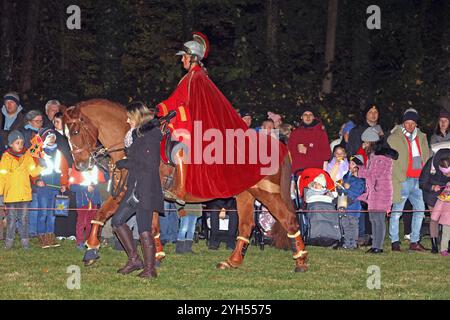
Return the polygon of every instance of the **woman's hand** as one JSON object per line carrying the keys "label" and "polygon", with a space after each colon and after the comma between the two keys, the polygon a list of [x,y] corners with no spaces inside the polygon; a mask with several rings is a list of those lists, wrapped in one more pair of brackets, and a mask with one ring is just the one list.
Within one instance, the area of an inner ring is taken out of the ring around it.
{"label": "woman's hand", "polygon": [[40,181],[36,181],[38,182],[36,183],[38,187],[45,187],[45,182],[41,180],[38,180]]}
{"label": "woman's hand", "polygon": [[219,214],[219,218],[221,219],[225,219],[226,217],[226,209],[224,208],[222,208]]}
{"label": "woman's hand", "polygon": [[92,193],[94,190],[94,186],[92,185],[90,185],[87,187],[87,191],[90,193]]}
{"label": "woman's hand", "polygon": [[433,185],[432,187],[432,191],[437,192],[439,192],[441,189],[442,188],[438,185]]}

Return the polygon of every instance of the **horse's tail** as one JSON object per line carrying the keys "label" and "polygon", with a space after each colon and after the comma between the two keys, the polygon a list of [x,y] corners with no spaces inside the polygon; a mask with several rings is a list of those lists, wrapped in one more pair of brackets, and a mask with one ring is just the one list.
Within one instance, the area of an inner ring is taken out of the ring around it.
{"label": "horse's tail", "polygon": [[[290,193],[291,179],[291,162],[288,154],[283,161],[281,165],[280,172],[280,193],[282,200],[286,205],[290,212],[286,214],[294,214],[295,210],[293,204]],[[273,226],[271,232],[272,232],[273,240],[272,244],[275,248],[287,250],[291,248],[291,240],[287,236],[286,231],[281,225],[278,220]]]}
{"label": "horse's tail", "polygon": [[285,158],[283,162],[282,162],[280,175],[280,189],[281,197],[283,201],[291,212],[295,212],[294,206],[291,197],[291,181],[292,167],[290,158],[288,153]]}

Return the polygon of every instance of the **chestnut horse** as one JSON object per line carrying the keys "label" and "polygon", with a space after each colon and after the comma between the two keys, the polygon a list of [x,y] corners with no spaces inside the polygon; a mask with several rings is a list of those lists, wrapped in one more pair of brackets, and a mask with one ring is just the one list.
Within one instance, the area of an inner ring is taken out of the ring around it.
{"label": "chestnut horse", "polygon": [[[267,176],[250,188],[241,192],[236,197],[239,220],[238,235],[235,249],[227,260],[217,264],[217,268],[226,269],[239,267],[243,262],[254,225],[254,203],[255,199],[262,203],[279,222],[286,231],[291,241],[291,248],[295,262],[295,272],[307,272],[307,252],[301,236],[299,226],[290,196],[290,185],[291,163],[287,155],[276,174]],[[99,154],[106,153],[110,155],[110,168],[114,167],[114,163],[123,157],[124,138],[130,127],[127,123],[126,109],[120,104],[101,99],[95,99],[79,103],[63,111],[66,133],[70,143],[75,163],[78,169],[83,170],[93,166]],[[117,196],[108,198],[97,212],[89,238],[86,243],[88,247],[84,260],[87,266],[92,263],[98,258],[98,251],[100,244],[98,237],[99,228],[116,210],[125,192],[124,190]],[[160,172],[162,181],[173,171],[174,167],[161,161]],[[155,237],[159,238],[159,225],[158,214],[153,214],[153,221],[152,232]],[[213,199],[201,199],[188,193],[185,198],[187,203],[202,203]],[[100,150],[96,148],[98,139],[105,149]],[[162,252],[162,248],[160,245],[157,251]],[[163,252],[158,259],[164,257]]]}

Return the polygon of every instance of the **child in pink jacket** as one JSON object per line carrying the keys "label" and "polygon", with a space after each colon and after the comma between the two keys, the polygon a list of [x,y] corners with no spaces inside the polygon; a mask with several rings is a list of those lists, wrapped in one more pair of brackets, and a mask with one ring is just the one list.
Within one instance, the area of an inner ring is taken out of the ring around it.
{"label": "child in pink jacket", "polygon": [[[450,181],[446,186],[442,193],[438,197],[438,199],[432,211],[431,219],[437,222],[443,226],[443,229],[441,241],[441,256],[448,256],[448,251],[450,236]],[[450,173],[450,167],[443,167],[441,161],[439,169],[444,175]]]}

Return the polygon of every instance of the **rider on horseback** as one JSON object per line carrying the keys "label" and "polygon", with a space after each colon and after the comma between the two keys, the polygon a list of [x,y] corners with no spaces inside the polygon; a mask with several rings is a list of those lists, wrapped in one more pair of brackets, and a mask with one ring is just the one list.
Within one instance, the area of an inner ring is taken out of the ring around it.
{"label": "rider on horseback", "polygon": [[[172,141],[181,142],[172,149],[171,161],[176,164],[177,170],[175,185],[165,196],[178,202],[184,202],[186,193],[195,197],[204,199],[225,198],[233,196],[253,186],[265,176],[261,172],[261,168],[267,166],[259,159],[255,162],[250,161],[250,152],[248,146],[257,144],[256,140],[248,142],[251,138],[247,136],[246,145],[235,146],[233,138],[228,138],[228,132],[241,133],[249,135],[247,126],[227,99],[208,76],[201,61],[208,56],[209,44],[207,37],[200,33],[193,33],[193,41],[185,42],[183,51],[176,53],[182,57],[183,68],[188,72],[180,81],[177,88],[168,99],[158,104],[157,108],[159,117],[167,115],[169,111],[176,111],[177,115],[169,125]],[[203,140],[203,135],[212,132],[227,140],[220,149],[216,151],[215,159],[206,158],[210,139]],[[280,149],[279,156],[276,160],[283,159],[287,151]],[[220,159],[216,161],[219,153],[227,163]],[[241,162],[237,155],[247,157]]]}
{"label": "rider on horseback", "polygon": [[177,114],[176,119],[169,126],[172,135],[172,139],[184,144],[172,152],[174,159],[170,159],[176,163],[177,173],[175,189],[165,191],[166,198],[172,199],[182,204],[186,194],[185,186],[186,178],[186,169],[185,152],[187,152],[186,146],[190,146],[190,133],[192,129],[192,123],[189,110],[190,85],[195,72],[201,70],[203,66],[201,60],[207,57],[209,49],[209,44],[206,36],[199,33],[194,33],[194,41],[189,41],[184,44],[184,50],[177,53],[176,55],[182,55],[183,68],[188,72],[179,83],[177,88],[170,98],[162,102],[157,106],[158,116],[166,116],[170,110],[176,110]]}

